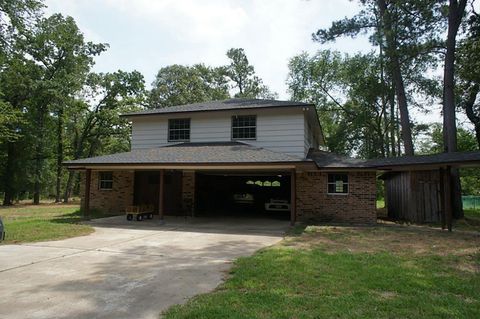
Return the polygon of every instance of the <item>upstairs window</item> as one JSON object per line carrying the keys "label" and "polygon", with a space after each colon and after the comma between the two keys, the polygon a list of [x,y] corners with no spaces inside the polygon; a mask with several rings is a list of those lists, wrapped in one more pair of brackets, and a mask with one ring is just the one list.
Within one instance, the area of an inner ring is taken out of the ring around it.
{"label": "upstairs window", "polygon": [[168,124],[168,141],[171,142],[189,141],[190,139],[190,119],[169,119]]}
{"label": "upstairs window", "polygon": [[113,187],[113,172],[99,172],[99,189],[102,190],[111,190]]}
{"label": "upstairs window", "polygon": [[241,116],[232,116],[232,139],[256,139],[256,115],[243,115]]}
{"label": "upstairs window", "polygon": [[341,174],[337,173],[335,174],[328,174],[328,194],[348,194],[348,190],[349,186],[348,181],[348,174]]}

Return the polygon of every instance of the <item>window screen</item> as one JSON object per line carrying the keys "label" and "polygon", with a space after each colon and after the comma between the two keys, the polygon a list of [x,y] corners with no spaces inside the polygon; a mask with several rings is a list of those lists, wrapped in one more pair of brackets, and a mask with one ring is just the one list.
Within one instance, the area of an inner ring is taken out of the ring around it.
{"label": "window screen", "polygon": [[328,174],[328,193],[331,194],[347,194],[348,192],[348,174]]}
{"label": "window screen", "polygon": [[169,129],[168,141],[189,141],[190,139],[190,119],[169,119],[169,126],[168,131]]}
{"label": "window screen", "polygon": [[243,116],[232,116],[232,139],[256,139],[256,115],[245,115]]}

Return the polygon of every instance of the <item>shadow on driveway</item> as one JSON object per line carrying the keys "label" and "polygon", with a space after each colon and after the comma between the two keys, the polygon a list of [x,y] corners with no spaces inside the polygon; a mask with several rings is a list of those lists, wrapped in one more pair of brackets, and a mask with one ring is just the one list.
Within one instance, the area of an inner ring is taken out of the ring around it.
{"label": "shadow on driveway", "polygon": [[[156,221],[142,222],[127,222],[123,216],[87,222],[97,228],[93,235],[57,241],[22,245],[7,245],[0,247],[0,281],[5,289],[0,290],[0,318],[158,318],[159,313],[174,304],[182,303],[196,294],[208,292],[220,284],[235,258],[252,254],[256,250],[277,243],[282,237],[289,222],[282,222],[274,225],[238,219],[225,221],[201,219],[187,220],[167,217],[165,225],[158,225]],[[7,268],[2,266],[2,260],[9,257],[16,262]]]}

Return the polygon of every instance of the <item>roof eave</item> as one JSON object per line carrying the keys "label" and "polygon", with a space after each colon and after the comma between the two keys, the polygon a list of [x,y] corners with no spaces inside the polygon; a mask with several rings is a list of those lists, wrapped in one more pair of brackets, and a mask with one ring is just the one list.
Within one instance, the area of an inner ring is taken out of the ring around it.
{"label": "roof eave", "polygon": [[212,109],[196,110],[181,111],[150,113],[132,113],[120,114],[120,117],[130,118],[135,117],[162,116],[174,115],[181,114],[197,113],[208,112],[224,112],[240,110],[253,110],[251,109],[258,110],[264,109],[281,108],[295,108],[312,107],[316,108],[314,104],[305,104],[301,105],[283,105],[279,106],[279,105],[275,106],[251,107],[227,108]]}

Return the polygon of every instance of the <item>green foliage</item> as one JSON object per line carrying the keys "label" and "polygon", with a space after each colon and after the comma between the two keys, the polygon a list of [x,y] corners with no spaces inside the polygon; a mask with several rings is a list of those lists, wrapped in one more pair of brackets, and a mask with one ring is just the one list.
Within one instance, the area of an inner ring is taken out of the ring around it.
{"label": "green foliage", "polygon": [[154,108],[217,100],[222,100],[230,98],[230,89],[238,90],[233,97],[242,98],[275,98],[277,95],[271,91],[255,73],[254,67],[250,64],[246,55],[243,49],[231,49],[227,52],[227,56],[230,60],[230,64],[226,66],[214,67],[210,67],[203,64],[196,64],[192,66],[172,65],[160,69],[152,85],[153,87],[149,96],[149,103],[148,107]]}
{"label": "green foliage", "polygon": [[[438,123],[431,123],[424,140],[420,144],[419,150],[421,154],[436,154],[444,151],[444,144],[442,124]],[[462,168],[460,171],[460,178],[463,195],[480,195],[480,168]],[[457,131],[457,143],[458,151],[478,151],[478,144],[475,135],[470,131],[461,127]]]}
{"label": "green foliage", "polygon": [[459,105],[464,111],[470,121],[474,126],[476,134],[476,142],[480,148],[480,72],[477,70],[480,70],[480,15],[476,14],[472,14],[468,21],[468,35],[459,42],[457,53],[456,65],[458,77],[456,89],[456,93]]}
{"label": "green foliage", "polygon": [[233,83],[233,87],[239,90],[234,96],[237,98],[253,98],[274,99],[278,96],[273,91],[272,93],[259,77],[255,75],[254,67],[250,64],[243,48],[233,48],[227,51],[227,56],[230,60],[230,64],[225,67],[225,74]]}
{"label": "green foliage", "polygon": [[14,0],[9,2],[0,1],[0,15],[5,18],[0,21],[0,38],[5,49],[0,56],[0,135],[0,190],[5,191],[4,203],[9,204],[16,198],[33,193],[35,203],[40,201],[40,193],[47,197],[55,194],[59,201],[61,190],[65,188],[70,195],[76,179],[69,173],[67,178],[63,174],[62,161],[67,158],[76,158],[126,150],[130,147],[129,136],[130,128],[126,120],[120,118],[119,114],[139,108],[144,102],[145,93],[143,77],[140,73],[120,71],[108,74],[91,74],[95,57],[107,49],[107,44],[87,42],[73,19],[56,13],[46,18],[41,11],[42,3],[29,0]]}
{"label": "green foliage", "polygon": [[155,80],[152,84],[153,87],[150,93],[150,107],[154,108],[163,107],[215,100],[223,100],[229,97],[227,80],[224,76],[225,71],[222,67],[214,68],[206,66],[202,64],[197,64],[192,66],[173,65],[162,68],[158,72]]}
{"label": "green foliage", "polygon": [[390,125],[394,125],[387,116],[388,99],[391,89],[380,76],[380,60],[373,54],[349,56],[332,51],[327,50],[318,52],[312,56],[304,53],[292,58],[289,63],[289,74],[287,82],[292,99],[317,104],[318,112],[329,150],[343,154],[351,155],[355,154],[368,158],[384,156],[388,155],[390,139],[388,135]]}

